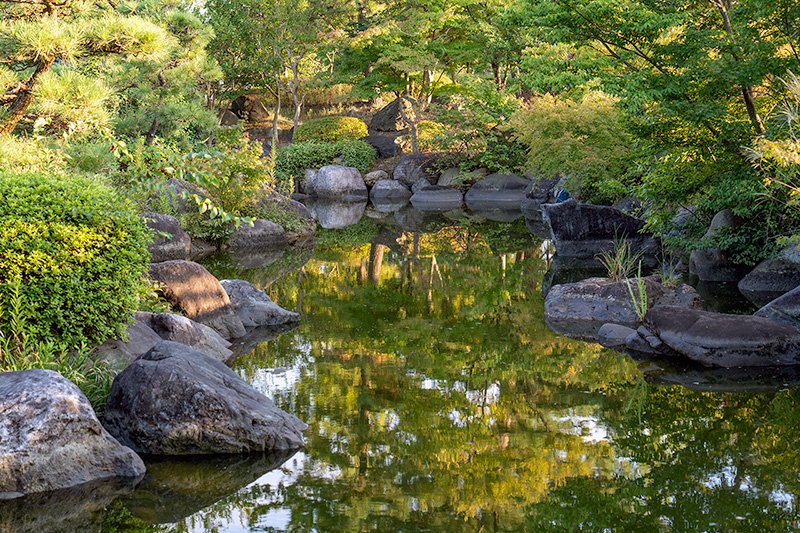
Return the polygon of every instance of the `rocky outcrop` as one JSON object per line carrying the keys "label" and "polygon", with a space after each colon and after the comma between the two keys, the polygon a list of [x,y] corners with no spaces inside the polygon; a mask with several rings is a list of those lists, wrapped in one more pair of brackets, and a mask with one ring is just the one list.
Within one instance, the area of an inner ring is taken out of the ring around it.
{"label": "rocky outcrop", "polygon": [[276,304],[263,292],[250,283],[242,280],[222,280],[220,282],[230,299],[232,306],[246,328],[252,328],[260,326],[275,326],[300,320],[300,315],[284,309]]}
{"label": "rocky outcrop", "polygon": [[557,174],[550,178],[540,178],[530,177],[532,178],[525,190],[525,198],[522,203],[523,208],[537,209],[542,204],[555,202],[555,189],[564,176]]}
{"label": "rocky outcrop", "polygon": [[230,300],[218,280],[199,264],[189,261],[174,260],[150,265],[149,272],[151,279],[159,285],[159,293],[176,309],[191,319],[213,328],[224,338],[229,339],[243,336],[247,332],[230,304]]}
{"label": "rocky outcrop", "polygon": [[741,293],[757,306],[762,306],[800,286],[800,259],[794,247],[786,250],[777,258],[764,260],[760,263],[738,283],[738,288]]}
{"label": "rocky outcrop", "polygon": [[401,153],[401,149],[399,141],[401,135],[397,133],[386,133],[372,132],[367,136],[360,139],[374,148],[376,152],[378,159],[386,159],[394,157]]}
{"label": "rocky outcrop", "polygon": [[138,355],[145,353],[163,340],[178,342],[222,362],[229,362],[234,354],[229,348],[231,344],[210,327],[192,320],[184,316],[171,313],[160,313],[136,312],[137,321],[147,324],[152,331],[158,335],[159,340],[146,350],[142,351]]}
{"label": "rocky outcrop", "polygon": [[[690,273],[698,277],[701,281],[720,282],[739,282],[751,269],[745,265],[734,263],[727,252],[719,248],[708,248],[710,249],[695,250],[691,252],[689,267]],[[729,208],[715,215],[708,230],[703,239],[712,239],[721,228],[728,228],[735,229],[743,224],[744,220],[733,214]]]}
{"label": "rocky outcrop", "polygon": [[572,199],[558,204],[543,204],[543,220],[550,228],[558,255],[564,257],[591,258],[600,253],[613,251],[615,240],[624,238],[630,242],[632,252],[641,251],[646,257],[646,263],[654,263],[654,255],[659,251],[659,245],[655,239],[644,231],[644,221],[634,218],[612,207],[581,204]]}
{"label": "rocky outcrop", "polygon": [[262,219],[254,219],[250,225],[246,222],[240,222],[227,242],[227,246],[233,251],[238,253],[253,252],[268,249],[280,248],[286,246],[287,242],[286,234],[283,227],[273,222]]}
{"label": "rocky outcrop", "polygon": [[368,197],[368,192],[364,179],[356,168],[337,165],[329,165],[321,168],[314,174],[305,176],[305,192],[315,197],[331,199],[338,199],[352,196],[357,197]]}
{"label": "rocky outcrop", "polygon": [[148,317],[149,313],[141,314],[137,312],[132,323],[128,324],[126,332],[127,341],[119,337],[108,340],[94,348],[92,355],[94,360],[107,362],[114,368],[121,370],[138,357],[163,340],[149,325]]}
{"label": "rocky outcrop", "polygon": [[141,215],[146,225],[153,231],[153,242],[146,247],[151,256],[151,262],[158,262],[176,259],[189,259],[191,247],[191,240],[189,236],[181,227],[177,218],[169,215],[154,213],[147,213]]}
{"label": "rocky outcrop", "polygon": [[457,189],[443,186],[433,185],[429,185],[419,190],[412,195],[410,199],[411,204],[417,209],[421,211],[438,211],[443,212],[459,208],[462,204],[462,193]]}
{"label": "rocky outcrop", "polygon": [[240,118],[249,122],[264,122],[272,119],[269,112],[257,96],[251,95],[241,95],[232,101],[230,108],[233,113]]}
{"label": "rocky outcrop", "polygon": [[690,309],[680,306],[658,306],[651,309],[645,317],[645,326],[675,353],[709,367],[756,367],[800,364],[800,332],[788,325],[759,316],[733,315]]}
{"label": "rocky outcrop", "polygon": [[38,369],[0,373],[0,490],[0,500],[83,485],[103,480],[126,479],[133,485],[145,474],[145,467],[140,458],[130,449],[119,444],[101,425],[89,402],[76,386],[56,372]]}
{"label": "rocky outcrop", "polygon": [[469,208],[490,204],[491,206],[519,209],[522,202],[526,196],[526,190],[530,184],[530,181],[513,174],[501,174],[497,173],[488,176],[475,183],[463,197]]}
{"label": "rocky outcrop", "polygon": [[400,110],[400,105],[403,105],[403,111],[408,119],[413,121],[415,118],[413,107],[413,100],[406,97],[397,98],[382,108],[373,115],[369,125],[369,130],[374,130],[380,132],[399,132],[407,127]]}
{"label": "rocky outcrop", "polygon": [[127,367],[114,381],[106,406],[105,425],[118,440],[141,452],[158,455],[174,455],[232,453],[296,449],[303,445],[302,432],[308,427],[302,421],[276,407],[271,400],[254,389],[224,364],[178,343],[164,341]]}
{"label": "rocky outcrop", "polygon": [[390,178],[389,174],[383,170],[378,170],[371,172],[367,173],[364,177],[365,184],[371,189],[378,181],[383,180],[389,180]]}
{"label": "rocky outcrop", "polygon": [[411,189],[417,181],[424,179],[430,185],[437,183],[440,175],[441,154],[413,153],[404,155],[400,158],[393,172],[393,179],[398,181],[408,188]]}
{"label": "rocky outcrop", "polygon": [[775,299],[770,302],[757,311],[754,315],[783,323],[800,331],[800,286]]}
{"label": "rocky outcrop", "polygon": [[412,194],[411,191],[404,185],[398,181],[394,180],[387,179],[376,182],[370,191],[370,197],[373,201],[378,200],[398,200],[411,198]]}

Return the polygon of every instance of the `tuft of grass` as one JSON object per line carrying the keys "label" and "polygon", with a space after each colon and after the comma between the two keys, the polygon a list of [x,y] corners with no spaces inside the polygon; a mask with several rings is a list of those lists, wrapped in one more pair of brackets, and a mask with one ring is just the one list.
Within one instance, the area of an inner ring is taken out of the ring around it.
{"label": "tuft of grass", "polygon": [[642,250],[632,251],[630,242],[624,237],[614,239],[614,247],[612,251],[599,253],[595,258],[606,268],[609,278],[613,281],[621,281],[627,279],[637,264],[641,267]]}
{"label": "tuft of grass", "polygon": [[634,311],[639,321],[642,321],[648,310],[648,300],[645,282],[641,275],[641,260],[638,264],[637,274],[635,278],[636,290],[634,290],[630,279],[625,279],[628,290],[632,300]]}

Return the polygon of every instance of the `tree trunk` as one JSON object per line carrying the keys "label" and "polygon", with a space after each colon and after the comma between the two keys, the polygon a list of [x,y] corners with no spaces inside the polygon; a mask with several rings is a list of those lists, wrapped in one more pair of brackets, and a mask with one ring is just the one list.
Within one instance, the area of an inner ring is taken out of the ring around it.
{"label": "tree trunk", "polygon": [[385,245],[372,243],[370,247],[369,276],[370,280],[374,285],[378,286],[380,282],[380,277],[385,249]]}
{"label": "tree trunk", "polygon": [[38,82],[39,77],[51,70],[55,60],[54,57],[46,60],[39,64],[31,77],[20,89],[16,97],[7,110],[7,116],[4,123],[0,127],[0,134],[7,134],[12,132],[32,102],[33,98],[33,90]]}

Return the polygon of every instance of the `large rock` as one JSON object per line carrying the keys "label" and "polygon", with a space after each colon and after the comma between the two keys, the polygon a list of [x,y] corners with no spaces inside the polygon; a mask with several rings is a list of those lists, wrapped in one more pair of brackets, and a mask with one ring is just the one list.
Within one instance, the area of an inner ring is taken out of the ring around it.
{"label": "large rock", "polygon": [[148,227],[152,230],[154,240],[147,248],[151,255],[151,263],[177,259],[189,259],[191,247],[191,240],[188,234],[181,228],[180,223],[176,217],[158,213],[146,213],[141,216]]}
{"label": "large rock", "polygon": [[372,172],[367,173],[364,177],[365,184],[371,189],[378,181],[383,180],[389,180],[390,178],[389,174],[384,170],[379,169]]}
{"label": "large rock", "polygon": [[399,134],[394,134],[373,132],[369,135],[360,139],[373,147],[376,151],[378,159],[386,159],[394,157],[401,153],[401,149],[399,145]]}
{"label": "large rock", "polygon": [[757,306],[763,306],[784,294],[800,286],[800,261],[793,259],[794,252],[782,254],[779,258],[765,260],[760,263],[738,283],[738,288],[741,293]]}
{"label": "large rock", "polygon": [[231,111],[240,118],[250,122],[264,122],[272,119],[269,112],[257,96],[251,95],[242,95],[233,100],[230,107]]}
{"label": "large rock", "polygon": [[458,167],[450,168],[442,172],[437,181],[437,185],[457,188],[463,191],[467,190],[478,181],[490,175],[490,173],[486,168],[481,168],[465,173]]}
{"label": "large rock", "polygon": [[630,242],[632,251],[640,251],[646,256],[654,257],[659,249],[659,245],[650,234],[644,233],[644,221],[634,218],[612,207],[581,204],[572,199],[561,203],[543,205],[543,220],[550,228],[558,255],[564,257],[591,258],[600,253],[614,251],[615,240],[624,238]]}
{"label": "large rock", "polygon": [[152,331],[158,335],[159,340],[146,350],[139,353],[141,355],[163,340],[174,341],[188,346],[222,362],[229,362],[233,356],[233,352],[229,348],[231,344],[210,327],[190,319],[182,315],[170,313],[158,313],[136,312],[136,320],[147,324]]}
{"label": "large rock", "polygon": [[229,339],[243,336],[246,332],[242,322],[235,313],[228,297],[218,280],[199,264],[189,261],[174,260],[150,265],[149,270],[150,278],[159,285],[159,291],[172,306],[191,319],[209,326],[218,332],[222,337]]}
{"label": "large rock", "polygon": [[221,280],[220,283],[228,295],[234,309],[244,325],[248,328],[262,326],[272,326],[279,325],[300,320],[300,315],[282,308],[276,304],[263,292],[247,281],[239,280]]}
{"label": "large rock", "polygon": [[381,132],[399,132],[407,127],[400,110],[400,105],[402,104],[406,118],[413,121],[415,118],[413,107],[414,100],[406,97],[397,98],[376,112],[370,122],[369,129]]}
{"label": "large rock", "polygon": [[783,323],[800,331],[800,286],[775,299],[770,302],[757,311],[754,315],[766,318]]}
{"label": "large rock", "polygon": [[277,408],[271,400],[254,389],[224,364],[179,343],[164,341],[131,364],[115,378],[107,403],[105,419],[106,427],[118,440],[141,452],[158,455],[174,455],[232,453],[296,449],[303,445],[302,433],[308,426],[297,418]]}
{"label": "large rock", "polygon": [[[639,322],[627,281],[615,281],[605,278],[590,278],[579,282],[552,286],[546,296],[544,310],[546,324],[554,331],[570,337],[585,340],[595,340],[600,329],[606,322],[631,327],[637,327]],[[661,298],[670,292],[654,277],[646,277],[644,281],[648,308],[652,307]],[[636,280],[630,280],[631,287],[638,298],[638,289]]]}
{"label": "large rock", "polygon": [[800,364],[800,332],[790,326],[759,316],[733,315],[690,309],[680,306],[658,306],[651,309],[644,318],[649,330],[655,334],[671,349],[678,354],[707,366],[721,367],[774,366]]}
{"label": "large rock", "polygon": [[525,194],[526,204],[533,208],[537,208],[542,204],[555,202],[555,190],[558,184],[563,178],[562,174],[557,174],[549,178],[528,176],[531,180],[525,190]]}
{"label": "large rock", "polygon": [[410,201],[413,206],[420,211],[433,211],[444,212],[459,208],[463,201],[461,192],[457,189],[444,186],[433,185],[429,185],[417,191],[411,196]]}
{"label": "large rock", "polygon": [[430,185],[437,183],[441,173],[440,169],[442,156],[439,154],[417,153],[407,154],[402,156],[395,167],[393,173],[393,178],[403,184],[410,190],[417,181],[424,179]]}
{"label": "large rock", "polygon": [[526,191],[531,181],[512,174],[504,174],[496,173],[480,180],[474,184],[464,196],[464,200],[472,210],[476,206],[483,206],[489,204],[496,207],[510,207],[518,210],[522,202],[526,197]]}
{"label": "large rock", "polygon": [[[739,282],[751,269],[745,265],[734,263],[727,252],[719,248],[711,248],[709,249],[695,250],[691,252],[689,268],[690,273],[698,277],[701,281],[720,282]],[[729,208],[715,215],[708,230],[703,239],[713,238],[721,228],[735,229],[741,226],[744,222],[741,218],[733,214]]]}
{"label": "large rock", "polygon": [[412,195],[411,191],[399,181],[387,179],[377,181],[370,191],[370,197],[373,201],[378,200],[394,200],[409,199]]}
{"label": "large rock", "polygon": [[92,353],[93,360],[108,362],[113,368],[121,370],[141,355],[163,340],[149,325],[148,317],[149,313],[142,314],[136,312],[132,323],[128,324],[126,332],[127,340],[124,340],[120,337],[110,339],[95,347]]}
{"label": "large rock", "polygon": [[37,369],[0,373],[0,490],[0,500],[83,485],[92,482],[124,478],[134,484],[145,474],[145,466],[139,457],[130,449],[119,444],[101,425],[87,399],[73,383],[53,371]]}
{"label": "large rock", "polygon": [[256,219],[252,221],[252,225],[242,221],[236,228],[227,243],[227,245],[230,249],[241,253],[246,251],[249,252],[285,247],[287,243],[286,233],[283,227],[273,222],[262,219]]}
{"label": "large rock", "polygon": [[329,165],[319,169],[310,181],[307,175],[305,185],[306,191],[316,197],[337,199],[351,196],[364,197],[368,197],[368,191],[362,175],[356,168],[337,165]]}

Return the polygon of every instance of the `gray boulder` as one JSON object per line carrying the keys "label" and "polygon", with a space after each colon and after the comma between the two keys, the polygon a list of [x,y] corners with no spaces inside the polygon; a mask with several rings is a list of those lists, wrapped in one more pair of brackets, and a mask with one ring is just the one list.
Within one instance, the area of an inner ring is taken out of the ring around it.
{"label": "gray boulder", "polygon": [[284,228],[273,222],[262,219],[254,219],[252,225],[242,221],[235,229],[231,237],[227,242],[227,246],[233,251],[240,253],[279,248],[286,246],[287,242],[286,234]]}
{"label": "gray boulder", "polygon": [[593,258],[600,253],[613,251],[615,239],[628,239],[633,251],[641,251],[645,256],[646,263],[654,263],[654,257],[659,249],[659,244],[652,236],[644,231],[644,221],[632,217],[612,207],[580,204],[573,199],[561,203],[543,205],[542,219],[550,228],[558,255],[564,257],[575,257],[583,259]]}
{"label": "gray boulder", "polygon": [[378,181],[382,180],[386,180],[390,179],[389,175],[386,171],[382,170],[377,170],[372,172],[367,173],[364,177],[365,184],[370,188],[374,186]]}
{"label": "gray boulder", "polygon": [[619,349],[624,348],[628,337],[637,332],[633,328],[617,324],[607,323],[601,326],[597,333],[597,342],[604,347],[614,349]]}
{"label": "gray boulder", "polygon": [[398,200],[410,198],[412,195],[411,191],[404,185],[398,181],[389,179],[386,179],[377,181],[370,191],[370,197],[373,201],[378,200]]}
{"label": "gray boulder", "polygon": [[752,271],[739,281],[738,288],[741,293],[757,306],[763,306],[784,294],[800,286],[800,261],[793,259],[794,251],[783,253],[780,257],[763,261],[756,266]]}
{"label": "gray boulder", "polygon": [[382,108],[373,115],[369,125],[369,130],[373,130],[381,132],[397,132],[407,128],[402,116],[399,106],[403,105],[403,111],[408,119],[413,121],[415,118],[413,107],[414,101],[406,96],[401,98],[397,98]]}
{"label": "gray boulder", "polygon": [[191,319],[211,327],[226,339],[241,337],[247,332],[232,307],[228,297],[218,280],[199,264],[189,261],[174,260],[150,265],[149,272],[150,278],[159,285],[159,293],[176,309]]}
{"label": "gray boulder", "polygon": [[303,445],[302,433],[308,426],[295,417],[277,408],[271,400],[254,389],[224,364],[184,345],[164,340],[133,363],[114,379],[106,407],[105,426],[118,440],[141,452],[158,455],[174,455],[257,452],[297,449]]}
{"label": "gray boulder", "polygon": [[660,338],[663,343],[676,353],[706,366],[721,367],[750,367],[792,365],[800,363],[800,333],[794,327],[759,316],[733,315],[704,311],[678,306],[658,306],[651,309],[644,318],[647,328]]}
{"label": "gray boulder", "polygon": [[[739,282],[751,269],[745,265],[737,264],[732,261],[726,251],[718,248],[695,250],[691,252],[689,268],[690,273],[698,277],[701,281],[718,282]],[[712,238],[722,228],[737,228],[743,224],[744,220],[733,214],[729,208],[716,214],[712,220],[711,225],[703,238]]]}
{"label": "gray boulder", "polygon": [[531,180],[525,190],[525,199],[524,204],[534,208],[546,203],[552,203],[555,199],[555,190],[558,184],[563,178],[562,174],[557,174],[549,178],[541,177],[537,178],[526,174]]}
{"label": "gray boulder", "polygon": [[246,328],[251,328],[261,326],[272,326],[279,325],[300,320],[300,315],[284,309],[276,304],[263,292],[250,283],[242,280],[222,280],[220,283],[228,295],[234,309]]}
{"label": "gray boulder", "polygon": [[136,320],[147,324],[151,330],[158,335],[158,342],[138,354],[141,355],[163,340],[174,341],[188,346],[222,362],[229,362],[234,354],[229,348],[231,344],[210,327],[192,320],[184,316],[171,313],[160,313],[136,312]]}
{"label": "gray boulder", "polygon": [[264,122],[272,119],[269,112],[257,96],[253,95],[241,95],[232,101],[230,110],[240,118],[249,122]]}
{"label": "gray boulder", "polygon": [[[611,323],[628,327],[638,327],[640,321],[636,313],[630,291],[625,281],[615,281],[605,278],[590,278],[579,282],[553,286],[546,295],[544,308],[545,322],[551,330],[573,338],[592,341],[596,340],[598,332],[604,324]],[[669,292],[655,277],[644,278],[648,309],[661,298]],[[634,295],[638,296],[638,288],[635,280],[630,280]]]}
{"label": "gray boulder", "polygon": [[393,172],[393,179],[398,181],[410,189],[418,181],[422,179],[426,180],[430,184],[437,183],[441,173],[438,168],[440,164],[441,154],[413,153],[403,155],[398,162]]}
{"label": "gray boulder", "polygon": [[351,196],[362,197],[367,197],[368,193],[366,185],[360,172],[356,168],[337,165],[330,165],[322,167],[318,170],[310,181],[308,175],[306,178],[306,192],[311,194],[316,197],[337,199]]}
{"label": "gray boulder", "polygon": [[89,483],[115,479],[126,479],[133,485],[145,475],[145,467],[141,459],[130,449],[119,444],[101,425],[87,399],[73,383],[53,371],[37,369],[0,373],[0,490],[0,500],[84,485]]}
{"label": "gray boulder", "polygon": [[472,171],[465,174],[460,168],[450,168],[441,173],[436,184],[440,186],[445,186],[457,188],[463,191],[467,191],[470,187],[483,178],[487,177],[490,173],[486,168],[480,168]]}
{"label": "gray boulder", "polygon": [[783,323],[800,331],[800,287],[797,287],[790,291],[770,302],[754,313],[755,316],[766,318]]}
{"label": "gray boulder", "polygon": [[401,153],[401,149],[399,145],[399,141],[400,135],[396,133],[395,134],[374,132],[369,135],[360,139],[374,148],[376,152],[378,159],[386,159],[394,157]]}
{"label": "gray boulder", "polygon": [[120,369],[125,367],[142,354],[148,351],[154,346],[163,340],[150,326],[148,318],[149,313],[144,314],[136,312],[132,323],[128,324],[126,332],[128,341],[119,337],[108,340],[94,348],[92,355],[94,360],[108,362],[112,367]]}
{"label": "gray boulder", "polygon": [[475,183],[464,196],[464,200],[472,210],[476,206],[483,206],[489,204],[493,206],[519,209],[522,202],[526,197],[526,191],[531,181],[512,174],[503,174],[497,173],[488,176]]}
{"label": "gray boulder", "polygon": [[146,213],[141,216],[148,227],[152,230],[154,240],[147,248],[151,255],[151,262],[158,262],[176,259],[189,259],[191,247],[191,238],[181,227],[177,218],[172,216],[158,213]]}

